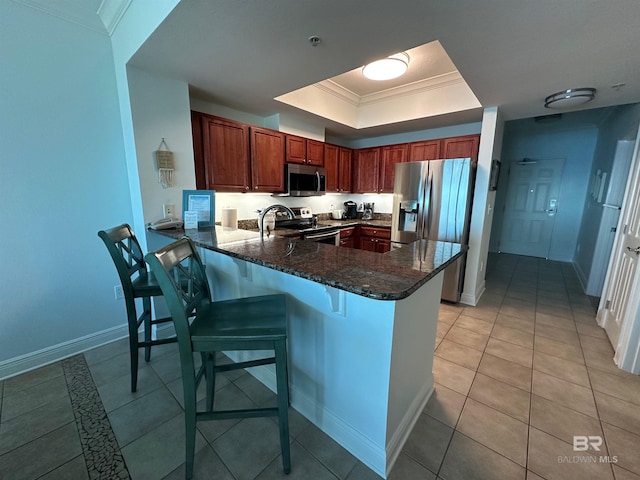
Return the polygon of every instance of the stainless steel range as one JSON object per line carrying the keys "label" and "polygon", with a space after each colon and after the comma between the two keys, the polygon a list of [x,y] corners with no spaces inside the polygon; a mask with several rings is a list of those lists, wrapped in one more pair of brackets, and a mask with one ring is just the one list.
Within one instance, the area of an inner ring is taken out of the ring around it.
{"label": "stainless steel range", "polygon": [[310,222],[305,219],[295,219],[276,223],[278,228],[285,228],[299,230],[301,239],[334,245],[338,246],[340,242],[340,229],[339,229],[330,225],[316,224],[315,226],[312,218]]}
{"label": "stainless steel range", "polygon": [[327,229],[320,227],[318,228],[301,232],[301,239],[306,240],[338,246],[340,245],[340,230],[330,227]]}

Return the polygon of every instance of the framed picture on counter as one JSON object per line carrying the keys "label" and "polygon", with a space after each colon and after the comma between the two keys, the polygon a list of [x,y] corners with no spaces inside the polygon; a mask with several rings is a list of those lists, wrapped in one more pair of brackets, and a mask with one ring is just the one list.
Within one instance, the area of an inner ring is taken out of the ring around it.
{"label": "framed picture on counter", "polygon": [[185,217],[185,212],[197,213],[197,219],[198,228],[205,227],[213,227],[215,224],[215,190],[183,190],[183,197],[182,206],[183,220]]}

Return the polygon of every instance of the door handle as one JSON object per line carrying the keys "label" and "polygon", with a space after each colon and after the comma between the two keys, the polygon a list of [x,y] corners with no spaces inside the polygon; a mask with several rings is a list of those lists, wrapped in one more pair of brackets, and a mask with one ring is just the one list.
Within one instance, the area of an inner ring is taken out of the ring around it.
{"label": "door handle", "polygon": [[626,248],[628,252],[633,252],[637,255],[640,255],[640,246],[636,247],[635,249],[631,247],[627,246]]}
{"label": "door handle", "polygon": [[549,201],[549,208],[544,210],[544,212],[551,214],[552,213],[556,213],[557,209],[557,201],[556,199],[552,199],[550,200]]}

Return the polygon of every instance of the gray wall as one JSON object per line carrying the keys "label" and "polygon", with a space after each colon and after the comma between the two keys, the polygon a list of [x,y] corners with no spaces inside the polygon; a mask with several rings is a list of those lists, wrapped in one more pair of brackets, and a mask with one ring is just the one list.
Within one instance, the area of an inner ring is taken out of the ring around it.
{"label": "gray wall", "polygon": [[[4,208],[5,230],[0,239],[3,273],[0,279],[0,377],[9,360],[58,345],[62,354],[70,342],[82,342],[83,337],[121,327],[125,321],[123,302],[115,300],[113,288],[119,281],[107,252],[96,234],[98,230],[131,220],[132,213],[129,184],[126,169],[110,38],[15,2],[0,2],[0,57],[3,63],[2,86],[0,90],[2,146],[0,187]],[[47,362],[42,355],[37,361]]]}
{"label": "gray wall", "polygon": [[[619,140],[635,140],[640,119],[640,104],[621,106],[611,110],[610,115],[600,124],[597,143],[591,168],[589,173],[591,180],[598,170],[611,174],[616,147]],[[594,200],[590,195],[586,195],[585,206],[575,250],[575,263],[578,271],[582,277],[582,281],[586,283],[591,273],[598,232],[603,212],[602,205]]]}

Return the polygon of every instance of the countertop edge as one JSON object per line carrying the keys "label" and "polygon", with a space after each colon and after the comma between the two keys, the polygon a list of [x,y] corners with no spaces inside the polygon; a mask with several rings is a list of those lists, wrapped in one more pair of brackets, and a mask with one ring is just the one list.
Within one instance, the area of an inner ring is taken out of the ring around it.
{"label": "countertop edge", "polygon": [[[424,276],[416,281],[407,289],[387,293],[369,290],[363,287],[326,278],[303,269],[282,265],[260,258],[225,249],[224,245],[218,246],[192,239],[193,243],[202,248],[258,265],[311,281],[323,285],[335,288],[368,298],[376,300],[391,301],[397,301],[408,297],[467,252],[469,248],[465,245],[460,245],[460,251],[455,254],[429,272],[423,272]],[[148,230],[163,236],[176,240],[185,236],[189,236],[189,232],[178,230]],[[280,240],[287,241],[285,237],[279,237]],[[380,252],[378,255],[387,255]]]}

